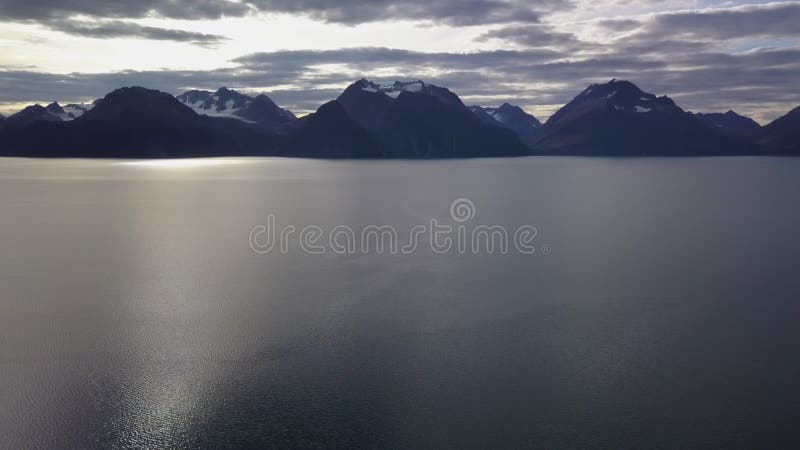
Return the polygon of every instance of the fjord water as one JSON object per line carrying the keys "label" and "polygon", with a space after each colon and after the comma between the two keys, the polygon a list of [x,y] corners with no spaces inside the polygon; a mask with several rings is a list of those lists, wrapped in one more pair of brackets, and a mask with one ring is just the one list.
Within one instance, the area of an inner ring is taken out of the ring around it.
{"label": "fjord water", "polygon": [[[608,159],[590,158],[521,158],[453,161],[327,161],[280,159],[244,159],[143,162],[1,159],[0,172],[0,448],[211,448],[235,446],[365,447],[586,447],[775,448],[797,442],[800,399],[800,277],[797,270],[800,251],[800,160],[773,158]],[[470,198],[477,212],[469,224],[536,225],[536,244],[550,254],[439,254],[422,245],[414,254],[306,254],[294,243],[287,253],[254,254],[248,232],[274,212],[278,226],[391,225],[402,231],[435,218],[449,224],[452,200]]]}

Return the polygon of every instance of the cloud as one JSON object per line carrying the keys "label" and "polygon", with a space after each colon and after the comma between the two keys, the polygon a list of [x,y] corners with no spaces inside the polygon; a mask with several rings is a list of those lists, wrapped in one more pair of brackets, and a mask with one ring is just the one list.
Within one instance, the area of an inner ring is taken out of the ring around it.
{"label": "cloud", "polygon": [[225,40],[223,36],[156,27],[144,26],[129,22],[116,20],[104,21],[82,21],[60,20],[47,22],[49,27],[58,31],[70,34],[93,38],[137,38],[155,40],[162,40],[191,43],[203,46],[213,46]]}
{"label": "cloud", "polygon": [[375,0],[368,2],[360,0],[323,1],[315,0],[257,0],[252,3],[261,11],[305,14],[322,21],[347,24],[355,24],[385,20],[418,20],[450,24],[457,26],[517,22],[537,22],[540,18],[540,12],[569,7],[570,3],[566,0],[542,0],[536,1],[514,0]]}
{"label": "cloud", "polygon": [[42,0],[31,2],[12,0],[0,0],[0,16],[14,21],[43,21],[79,15],[101,18],[137,18],[152,16],[186,19],[211,19],[223,17],[242,16],[255,12],[301,14],[322,21],[352,25],[369,22],[389,20],[419,20],[437,23],[445,23],[457,26],[517,22],[537,22],[541,12],[571,7],[570,0],[376,0],[366,2],[359,0],[323,1],[317,0],[245,0],[241,1],[221,0],[148,0],[126,1],[91,0]]}
{"label": "cloud", "polygon": [[732,39],[757,36],[770,37],[793,36],[797,37],[800,32],[800,3],[796,2],[772,3],[764,5],[752,5],[727,8],[722,8],[657,14],[643,32],[647,34],[672,35],[681,35],[697,39]]}
{"label": "cloud", "polygon": [[313,110],[358,77],[366,77],[383,81],[418,78],[449,87],[472,103],[495,105],[507,100],[534,108],[564,104],[589,84],[615,78],[632,80],[648,91],[672,96],[682,106],[699,112],[733,109],[765,121],[800,104],[800,95],[795,86],[800,67],[800,2],[736,5],[742,1],[699,1],[699,5],[717,5],[706,9],[696,9],[696,0],[541,0],[374,0],[367,2],[352,0],[154,0],[128,1],[88,0],[0,0],[0,20],[38,24],[73,35],[100,39],[131,38],[183,42],[209,47],[220,44],[226,37],[198,32],[141,25],[136,19],[155,17],[202,20],[265,14],[297,15],[349,27],[368,22],[410,20],[425,26],[483,26],[468,30],[467,35],[476,36],[482,50],[502,45],[502,50],[460,52],[428,52],[399,48],[360,47],[325,50],[289,50],[255,53],[242,56],[218,55],[219,70],[169,70],[60,75],[21,70],[0,70],[0,85],[15,87],[0,91],[0,103],[93,99],[121,86],[137,84],[177,93],[190,88],[214,89],[223,85],[245,91],[270,93],[278,103],[294,110]]}
{"label": "cloud", "polygon": [[38,0],[34,1],[0,0],[0,16],[9,21],[46,21],[78,15],[89,16],[101,18],[137,18],[154,15],[172,18],[187,19],[212,19],[227,16],[241,16],[247,14],[252,8],[245,2],[226,0],[138,0],[134,1],[104,0]]}
{"label": "cloud", "polygon": [[515,43],[530,48],[555,47],[561,49],[570,49],[574,50],[587,49],[593,46],[593,44],[581,41],[574,35],[570,33],[555,31],[552,27],[536,24],[529,24],[525,25],[517,25],[491,30],[481,35],[476,39],[479,41],[486,41],[492,39],[498,39]]}
{"label": "cloud", "polygon": [[633,19],[604,19],[594,22],[599,26],[606,29],[619,32],[630,31],[640,27],[643,23],[641,21]]}
{"label": "cloud", "polygon": [[[565,25],[561,23],[559,28],[547,23],[512,25],[491,30],[478,37],[478,41],[495,39],[530,48],[546,47],[562,51],[588,53],[618,53],[622,50],[638,47],[642,53],[655,52],[662,55],[672,52],[682,54],[687,51],[704,51],[729,45],[731,40],[745,41],[751,45],[745,48],[757,48],[756,40],[786,38],[800,40],[800,2],[786,2],[752,5],[719,7],[707,9],[664,12],[618,18],[602,18]],[[592,39],[586,39],[587,33]]]}
{"label": "cloud", "polygon": [[670,61],[658,56],[640,52],[636,46],[620,47],[617,54],[602,54],[575,60],[552,50],[491,51],[466,53],[428,53],[386,48],[357,48],[333,50],[281,51],[254,54],[235,59],[235,67],[206,71],[130,71],[102,74],[51,74],[22,71],[0,70],[0,85],[15,86],[14,90],[0,91],[0,103],[16,103],[28,101],[76,100],[97,98],[120,86],[143,85],[176,94],[192,88],[209,89],[226,86],[248,92],[262,91],[274,97],[276,102],[295,111],[308,111],[337,96],[349,83],[362,76],[383,81],[398,79],[421,79],[448,87],[471,103],[494,105],[508,101],[532,107],[535,112],[538,105],[564,105],[589,84],[614,78],[629,79],[651,93],[671,95],[683,108],[703,112],[733,109],[763,121],[772,119],[800,104],[800,93],[796,88],[796,76],[800,71],[800,48],[758,50],[735,55],[712,51],[690,52],[681,50],[684,44],[677,42]]}
{"label": "cloud", "polygon": [[331,50],[291,50],[256,53],[237,58],[232,61],[252,69],[297,69],[323,64],[346,64],[359,70],[374,71],[379,68],[396,66],[405,68],[430,66],[451,69],[463,68],[494,67],[517,64],[522,60],[551,60],[563,57],[562,53],[545,49],[534,49],[522,51],[500,50],[458,53],[436,52],[432,53],[401,49],[374,47],[359,47]]}

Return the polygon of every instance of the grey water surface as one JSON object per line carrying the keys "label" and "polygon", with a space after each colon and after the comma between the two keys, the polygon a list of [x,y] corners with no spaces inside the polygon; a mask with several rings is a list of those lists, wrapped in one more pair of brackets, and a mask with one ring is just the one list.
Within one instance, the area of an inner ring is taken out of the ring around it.
{"label": "grey water surface", "polygon": [[[145,162],[0,159],[0,448],[218,448],[222,447],[515,448],[780,448],[800,441],[800,159],[764,158],[533,158],[449,161],[328,161],[268,158]],[[295,239],[285,252],[254,253],[249,239],[252,228],[266,223],[270,213],[279,228],[391,225],[405,242],[412,227],[433,220],[452,225],[536,226],[536,253],[434,252],[426,239],[411,253],[308,254]],[[461,197],[472,201],[475,216],[457,224],[450,215],[451,202]]]}

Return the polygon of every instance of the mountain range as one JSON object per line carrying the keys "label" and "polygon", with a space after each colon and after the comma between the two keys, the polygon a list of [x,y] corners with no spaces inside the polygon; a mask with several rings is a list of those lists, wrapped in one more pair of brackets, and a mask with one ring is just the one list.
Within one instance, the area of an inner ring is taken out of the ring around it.
{"label": "mountain range", "polygon": [[122,87],[89,104],[32,105],[8,117],[0,116],[0,156],[149,158],[244,155],[268,155],[326,158],[454,158],[534,155],[639,156],[788,155],[800,155],[800,107],[764,127],[734,112],[701,114],[684,111],[670,97],[648,94],[629,81],[614,80],[589,86],[543,123],[519,107],[506,102],[498,107],[467,106],[449,89],[420,81],[379,84],[361,78],[346,88],[337,98],[319,107],[314,113],[298,118],[263,94],[251,96],[223,87],[215,91],[191,90],[177,96],[141,87]]}

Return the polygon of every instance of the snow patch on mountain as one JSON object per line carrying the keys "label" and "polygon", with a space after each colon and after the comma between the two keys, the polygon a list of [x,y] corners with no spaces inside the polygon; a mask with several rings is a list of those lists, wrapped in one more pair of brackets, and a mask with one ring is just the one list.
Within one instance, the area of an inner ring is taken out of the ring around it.
{"label": "snow patch on mountain", "polygon": [[499,126],[514,131],[524,144],[530,146],[535,142],[541,131],[542,124],[532,115],[526,112],[521,107],[505,103],[499,107],[490,107],[472,106],[468,108],[483,122],[490,125]]}
{"label": "snow patch on mountain", "polygon": [[506,103],[498,107],[486,107],[481,109],[496,121],[502,124],[519,130],[524,127],[536,129],[541,127],[541,123],[531,115],[527,113],[519,107]]}
{"label": "snow patch on mountain", "polygon": [[73,120],[81,116],[85,113],[90,110],[95,106],[94,103],[81,103],[77,104],[68,104],[63,106],[64,114],[61,119],[65,121]]}
{"label": "snow patch on mountain", "polygon": [[685,113],[669,97],[663,96],[659,97],[641,90],[631,82],[613,79],[607,83],[601,84],[592,84],[580,94],[550,117],[547,124],[550,129],[570,122],[584,115],[605,110],[617,114],[681,114]]}
{"label": "snow patch on mountain", "polygon": [[223,117],[236,119],[248,123],[260,123],[264,121],[272,122],[284,122],[296,119],[293,113],[274,104],[269,98],[262,94],[254,98],[231,89],[223,87],[214,92],[198,90],[188,91],[175,97],[182,103],[198,114],[214,117]]}
{"label": "snow patch on mountain", "polygon": [[238,108],[227,107],[227,106],[219,110],[204,107],[203,103],[189,103],[185,100],[181,100],[182,103],[189,107],[198,114],[213,117],[219,117],[232,118],[249,123],[254,123],[256,122],[247,120],[237,115]]}
{"label": "snow patch on mountain", "polygon": [[380,92],[393,99],[397,99],[403,92],[415,93],[423,93],[434,96],[443,102],[452,105],[463,106],[459,98],[448,89],[424,82],[420,80],[406,82],[400,81],[395,81],[391,83],[380,84],[369,81],[365,79],[360,79],[354,85],[364,91],[373,93]]}
{"label": "snow patch on mountain", "polygon": [[391,97],[396,98],[402,91],[415,92],[420,92],[426,89],[426,85],[424,82],[417,80],[418,81],[406,82],[396,81],[390,84],[379,84],[363,79],[358,82],[359,87],[363,90],[369,92],[383,92]]}

